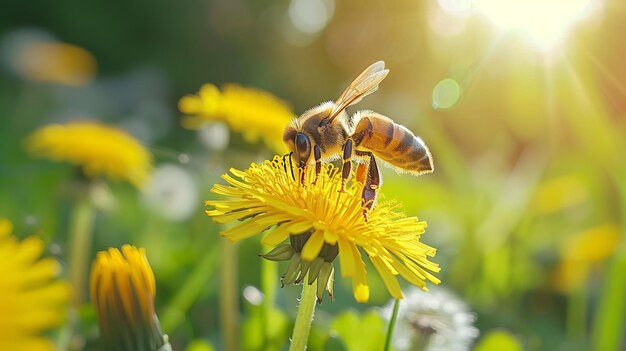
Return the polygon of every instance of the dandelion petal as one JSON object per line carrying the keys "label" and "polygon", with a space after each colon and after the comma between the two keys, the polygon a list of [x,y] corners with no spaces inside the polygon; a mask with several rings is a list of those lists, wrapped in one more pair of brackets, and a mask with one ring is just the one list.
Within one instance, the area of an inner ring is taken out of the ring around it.
{"label": "dandelion petal", "polygon": [[319,230],[313,233],[304,246],[301,255],[303,260],[312,261],[317,257],[321,250],[324,244],[324,233]]}

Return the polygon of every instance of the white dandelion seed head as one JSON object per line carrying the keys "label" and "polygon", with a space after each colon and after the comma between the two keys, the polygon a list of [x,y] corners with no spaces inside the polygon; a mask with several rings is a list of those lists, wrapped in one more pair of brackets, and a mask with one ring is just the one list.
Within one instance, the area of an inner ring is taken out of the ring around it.
{"label": "white dandelion seed head", "polygon": [[225,123],[221,122],[215,122],[211,123],[205,123],[198,131],[198,137],[201,144],[209,150],[220,151],[225,150],[228,146],[230,138],[230,132],[228,127]]}
{"label": "white dandelion seed head", "polygon": [[201,205],[198,199],[198,192],[195,181],[189,173],[184,169],[176,165],[170,164],[166,164],[160,166],[155,169],[151,179],[143,194],[143,200],[152,210],[168,219],[178,221],[182,221],[188,218],[194,213],[201,210]]}
{"label": "white dandelion seed head", "polygon": [[[428,351],[469,350],[474,339],[479,335],[479,331],[473,324],[476,319],[475,315],[469,311],[467,304],[450,292],[442,288],[432,287],[429,292],[424,292],[416,288],[408,289],[404,299],[400,301],[397,320],[392,341],[394,348],[399,351],[413,350],[412,346],[419,340],[429,339],[427,345],[424,349]],[[382,311],[383,318],[390,320],[393,308],[393,300]]]}

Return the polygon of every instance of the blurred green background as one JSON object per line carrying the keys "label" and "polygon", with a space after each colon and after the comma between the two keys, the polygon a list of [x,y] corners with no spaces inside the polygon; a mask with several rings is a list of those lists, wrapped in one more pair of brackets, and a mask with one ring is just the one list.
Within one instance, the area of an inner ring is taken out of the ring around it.
{"label": "blurred green background", "polygon": [[[119,126],[141,140],[153,153],[163,188],[150,196],[123,183],[111,183],[100,198],[92,253],[127,243],[146,247],[157,281],[157,311],[175,349],[182,350],[194,339],[210,341],[218,350],[225,349],[219,312],[221,247],[220,228],[204,215],[203,200],[212,198],[209,189],[229,167],[241,168],[274,155],[262,143],[251,144],[217,124],[197,132],[181,128],[178,98],[197,91],[202,83],[235,83],[265,90],[290,103],[295,114],[335,97],[364,67],[383,59],[391,72],[378,91],[356,107],[381,112],[418,134],[432,150],[436,172],[417,178],[384,169],[383,197],[401,201],[407,214],[419,216],[430,224],[422,240],[437,248],[443,288],[460,296],[477,316],[478,345],[491,330],[506,330],[526,350],[622,350],[625,327],[626,255],[623,245],[626,216],[626,40],[626,4],[616,0],[530,1],[449,0],[399,1],[314,0],[98,1],[61,0],[57,1],[4,1],[0,15],[0,215],[13,221],[18,235],[39,234],[48,242],[50,253],[65,261],[71,200],[70,166],[30,158],[23,148],[25,136],[44,124],[88,118]],[[262,287],[258,239],[238,244],[238,264],[232,276],[238,308],[233,312],[242,349],[279,349],[286,346],[300,289],[290,286],[276,290],[271,331],[264,330],[259,312],[259,291],[279,287]],[[318,306],[311,349],[351,349],[347,334],[334,331],[332,321],[351,309],[363,314],[390,299],[379,278],[372,274],[372,298],[367,306],[354,303],[348,282],[337,278],[335,300]],[[51,61],[49,52],[25,51],[30,44],[41,41],[66,43],[85,50],[68,74],[46,75]],[[86,305],[80,316],[85,349],[94,349],[98,335],[92,310]]]}

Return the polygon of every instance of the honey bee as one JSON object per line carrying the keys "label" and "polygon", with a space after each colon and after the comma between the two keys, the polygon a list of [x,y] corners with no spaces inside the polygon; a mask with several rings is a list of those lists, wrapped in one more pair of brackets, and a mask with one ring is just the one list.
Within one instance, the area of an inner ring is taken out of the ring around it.
{"label": "honey bee", "polygon": [[[346,112],[346,108],[359,102],[366,96],[376,91],[380,82],[387,76],[388,72],[383,61],[378,61],[367,68],[349,85],[336,101],[325,102],[306,111],[287,126],[282,139],[291,151],[289,157],[294,160],[299,168],[303,169],[315,163],[316,175],[321,171],[322,162],[328,162],[339,159],[343,161],[341,190],[343,190],[351,171],[352,160],[356,160],[357,166],[355,178],[364,185],[362,195],[364,207],[371,209],[376,201],[377,190],[381,186],[382,180],[375,157],[385,160],[386,164],[400,172],[407,172],[414,175],[419,175],[433,171],[433,160],[428,148],[422,140],[405,127],[395,123],[390,118],[372,111],[359,111],[351,115]],[[365,209],[363,214],[368,218]]]}

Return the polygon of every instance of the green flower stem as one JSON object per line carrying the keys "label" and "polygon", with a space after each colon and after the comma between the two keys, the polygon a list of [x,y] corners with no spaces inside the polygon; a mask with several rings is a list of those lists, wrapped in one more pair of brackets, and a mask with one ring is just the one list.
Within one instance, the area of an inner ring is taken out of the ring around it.
{"label": "green flower stem", "polygon": [[238,301],[239,296],[237,292],[238,288],[237,269],[237,246],[225,240],[220,240],[220,250],[221,258],[219,267],[220,271],[220,328],[224,345],[224,349],[228,351],[234,351],[238,350],[237,346],[238,332],[237,328],[239,312]]}
{"label": "green flower stem", "polygon": [[195,265],[194,269],[189,275],[186,280],[173,298],[170,304],[164,309],[162,323],[163,330],[167,331],[171,333],[179,326],[184,319],[191,305],[195,302],[202,291],[207,286],[207,282],[211,280],[217,263],[217,250],[215,247],[206,252],[199,263]]}
{"label": "green flower stem", "polygon": [[[264,350],[273,350],[277,348],[270,346],[269,341],[271,335],[270,331],[272,328],[270,321],[270,316],[274,306],[276,292],[276,288],[278,280],[277,263],[269,260],[263,259],[261,261],[261,289],[264,295],[264,298],[262,304],[262,313],[264,341]],[[272,250],[264,249],[264,254]]]}
{"label": "green flower stem", "polygon": [[623,329],[626,324],[626,301],[624,297],[626,293],[626,250],[621,250],[610,263],[601,294],[599,300],[597,313],[595,317],[595,324],[592,336],[592,350],[622,350],[624,337]]}
{"label": "green flower stem", "polygon": [[71,300],[71,306],[76,310],[80,307],[84,300],[84,293],[86,289],[86,271],[89,266],[89,256],[91,251],[93,224],[94,226],[95,210],[89,200],[88,189],[85,194],[82,194],[78,197],[70,219],[69,235],[69,274],[70,282],[73,288],[73,292]]}
{"label": "green flower stem", "polygon": [[[592,336],[592,350],[618,350],[623,348],[624,336],[623,330],[626,323],[626,299],[623,298],[626,294],[626,245],[622,244],[613,257],[608,263],[608,267],[598,304]],[[620,191],[622,219],[622,236],[626,236],[626,202],[622,199],[626,199],[626,169],[619,172],[615,172],[615,181],[618,186]]]}
{"label": "green flower stem", "polygon": [[571,294],[568,301],[567,320],[567,330],[571,340],[582,340],[586,333],[587,307],[588,292],[587,283],[587,279],[583,279],[583,284],[575,289]]}
{"label": "green flower stem", "polygon": [[308,277],[305,277],[303,285],[302,293],[291,340],[289,351],[302,351],[306,350],[307,343],[316,305],[316,296],[317,284],[307,284]]}
{"label": "green flower stem", "polygon": [[384,350],[389,351],[390,349],[393,333],[395,326],[397,318],[399,307],[399,299],[395,299],[392,314],[389,324],[386,338]]}

